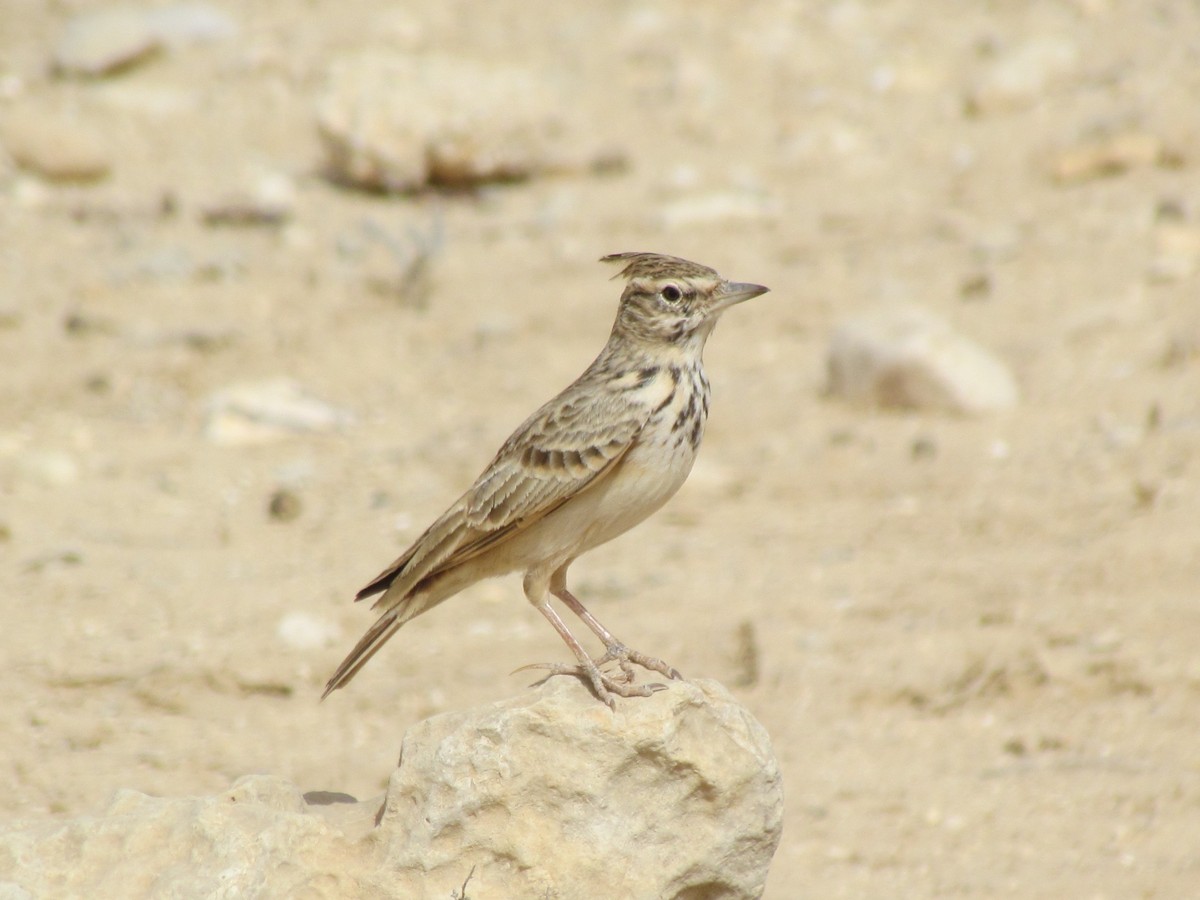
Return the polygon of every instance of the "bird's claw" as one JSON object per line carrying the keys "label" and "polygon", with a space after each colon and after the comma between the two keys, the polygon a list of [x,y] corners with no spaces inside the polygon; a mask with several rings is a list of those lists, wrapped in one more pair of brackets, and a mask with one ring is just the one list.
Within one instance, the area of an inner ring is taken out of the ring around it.
{"label": "bird's claw", "polygon": [[682,680],[682,674],[676,669],[657,657],[652,657],[630,648],[619,642],[614,642],[607,646],[605,654],[593,663],[598,667],[613,661],[617,662],[628,681],[632,681],[634,676],[630,663],[634,663],[648,670],[657,672],[672,680]]}
{"label": "bird's claw", "polygon": [[651,683],[643,685],[633,685],[634,673],[631,667],[622,660],[622,676],[618,678],[607,674],[600,670],[598,661],[591,661],[587,664],[574,666],[560,663],[534,663],[521,666],[512,673],[535,669],[543,670],[549,673],[543,681],[558,675],[570,675],[587,680],[599,699],[615,711],[616,706],[615,697],[647,697],[659,691],[666,690],[667,686],[660,683]]}

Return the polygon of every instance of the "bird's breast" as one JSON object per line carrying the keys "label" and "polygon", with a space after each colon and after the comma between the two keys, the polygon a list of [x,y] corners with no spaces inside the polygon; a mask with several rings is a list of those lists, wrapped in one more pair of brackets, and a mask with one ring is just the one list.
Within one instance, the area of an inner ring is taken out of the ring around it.
{"label": "bird's breast", "polygon": [[674,495],[687,479],[697,455],[709,408],[709,388],[702,370],[695,368],[669,367],[656,385],[646,385],[655,402],[648,420],[633,445],[596,490],[594,499],[596,513],[589,543],[594,546],[609,540],[640,522],[656,511]]}

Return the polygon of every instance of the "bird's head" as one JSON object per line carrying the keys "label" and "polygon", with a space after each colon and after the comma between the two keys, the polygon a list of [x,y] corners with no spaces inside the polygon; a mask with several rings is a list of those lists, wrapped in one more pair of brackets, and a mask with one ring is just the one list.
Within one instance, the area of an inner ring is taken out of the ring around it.
{"label": "bird's head", "polygon": [[659,344],[682,344],[705,340],[721,314],[731,306],[767,292],[768,288],[760,285],[727,281],[711,268],[677,257],[645,252],[626,252],[605,256],[600,261],[621,263],[625,266],[615,277],[627,278],[613,333],[637,341]]}

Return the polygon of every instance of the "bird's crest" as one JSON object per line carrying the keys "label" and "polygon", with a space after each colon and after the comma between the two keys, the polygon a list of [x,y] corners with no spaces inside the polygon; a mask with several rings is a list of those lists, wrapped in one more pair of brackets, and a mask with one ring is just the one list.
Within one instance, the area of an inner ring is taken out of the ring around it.
{"label": "bird's crest", "polygon": [[630,279],[639,278],[659,279],[672,277],[687,278],[706,278],[719,279],[720,277],[714,269],[678,257],[648,252],[626,252],[607,255],[601,258],[600,262],[615,263],[625,263],[624,268],[613,277]]}

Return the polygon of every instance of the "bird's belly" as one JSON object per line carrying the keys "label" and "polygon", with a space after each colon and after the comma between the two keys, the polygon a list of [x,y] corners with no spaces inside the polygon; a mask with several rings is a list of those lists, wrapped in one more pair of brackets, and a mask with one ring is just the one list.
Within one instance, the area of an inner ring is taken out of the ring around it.
{"label": "bird's belly", "polygon": [[649,446],[641,444],[633,448],[612,473],[600,484],[582,495],[590,507],[590,521],[584,531],[584,549],[591,549],[612,539],[632,528],[661,508],[680,488],[690,473],[696,454],[687,441],[678,446]]}

